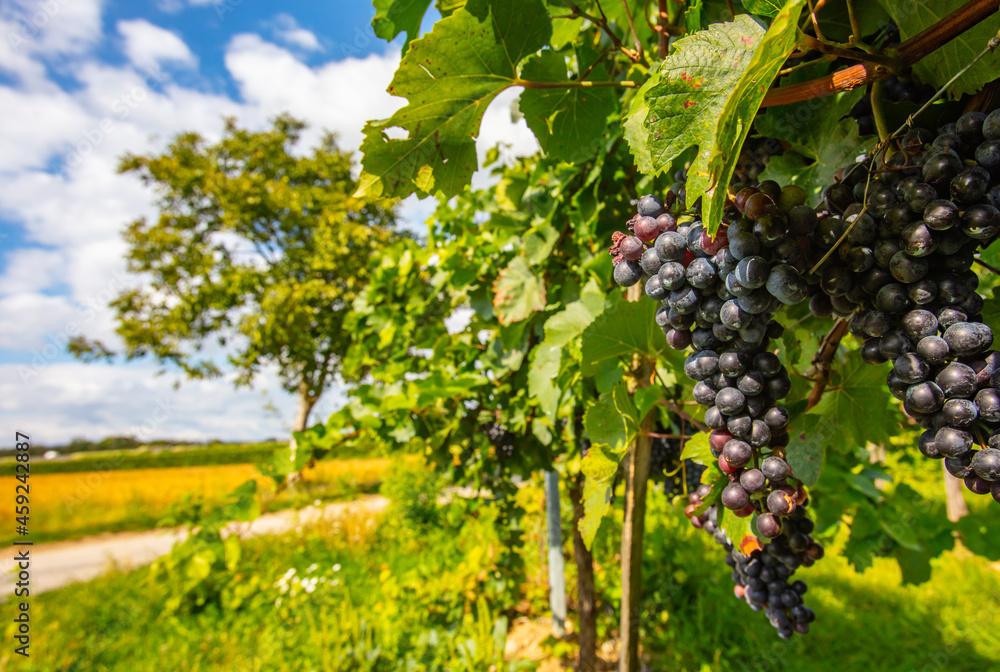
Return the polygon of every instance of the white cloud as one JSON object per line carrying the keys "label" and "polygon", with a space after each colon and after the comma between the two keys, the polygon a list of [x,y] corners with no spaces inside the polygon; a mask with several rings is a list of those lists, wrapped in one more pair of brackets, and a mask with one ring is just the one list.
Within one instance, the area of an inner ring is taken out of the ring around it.
{"label": "white cloud", "polygon": [[296,20],[289,14],[281,13],[274,18],[274,34],[280,41],[292,46],[308,51],[323,51],[319,41],[314,33],[299,26]]}
{"label": "white cloud", "polygon": [[141,19],[135,20],[122,20],[117,22],[117,30],[124,39],[124,52],[136,66],[146,69],[152,68],[163,62],[171,62],[193,68],[198,62],[193,54],[181,38],[175,34]]}

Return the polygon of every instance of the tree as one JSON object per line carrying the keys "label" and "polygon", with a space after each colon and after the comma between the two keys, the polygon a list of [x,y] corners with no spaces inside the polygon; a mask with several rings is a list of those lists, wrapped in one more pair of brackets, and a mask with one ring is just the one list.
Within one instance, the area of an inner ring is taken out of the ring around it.
{"label": "tree", "polygon": [[[310,155],[293,153],[305,124],[288,116],[278,116],[268,131],[252,132],[239,128],[234,119],[226,119],[224,138],[211,144],[195,133],[180,134],[161,155],[127,155],[120,161],[119,172],[135,174],[157,193],[160,213],[155,223],[139,218],[125,229],[128,271],[137,275],[143,284],[123,292],[110,304],[117,312],[117,329],[127,359],[151,356],[163,364],[176,366],[192,379],[222,375],[218,359],[224,353],[237,375],[235,384],[249,387],[264,366],[276,366],[283,388],[299,397],[299,408],[292,427],[296,433],[305,429],[313,406],[342,370],[342,358],[353,338],[346,325],[353,304],[368,283],[370,259],[399,238],[391,205],[381,199],[356,196],[350,155],[338,149],[334,136],[326,135]],[[111,354],[103,344],[77,340],[70,349],[83,358]],[[354,381],[365,372],[356,370]]]}

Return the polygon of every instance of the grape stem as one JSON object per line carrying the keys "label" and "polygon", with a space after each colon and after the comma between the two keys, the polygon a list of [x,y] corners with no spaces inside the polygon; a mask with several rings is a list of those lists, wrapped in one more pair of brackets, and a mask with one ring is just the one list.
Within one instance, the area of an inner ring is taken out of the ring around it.
{"label": "grape stem", "polygon": [[[660,28],[658,36],[658,54],[660,59],[666,58],[668,51],[669,39],[669,35],[666,28],[669,22],[666,0],[658,0],[658,24]],[[623,0],[626,4],[627,10],[627,0]]]}
{"label": "grape stem", "polygon": [[658,439],[681,440],[686,440],[692,438],[692,435],[682,434],[668,434],[643,431],[639,431],[640,435]]}
{"label": "grape stem", "polygon": [[683,420],[690,423],[702,432],[709,432],[710,428],[702,422],[696,419],[684,410],[674,402],[666,401],[668,402],[661,402],[663,405]]}
{"label": "grape stem", "polygon": [[[585,12],[575,3],[567,1],[566,4],[573,11],[573,16],[583,18],[590,21],[597,26],[609,36],[616,49],[620,51],[628,57],[634,64],[644,60],[642,56],[641,52],[636,52],[624,46],[620,38],[611,29],[599,3],[598,8],[602,16],[599,18]],[[550,87],[541,87],[544,88],[552,88]]]}
{"label": "grape stem", "polygon": [[830,367],[842,339],[848,330],[848,321],[840,317],[821,342],[820,347],[813,359],[809,374],[816,381],[807,398],[807,411],[818,404],[828,385],[831,368]]}
{"label": "grape stem", "polygon": [[996,275],[1000,275],[1000,270],[993,266],[983,261],[979,258],[974,258],[973,261],[987,269]]}
{"label": "grape stem", "polygon": [[884,108],[884,100],[881,79],[872,83],[870,94],[870,98],[873,116],[880,141],[884,143],[889,136],[889,130]]}
{"label": "grape stem", "polygon": [[764,99],[760,107],[790,104],[849,90],[891,76],[894,72],[912,65],[948,42],[962,34],[999,10],[997,0],[971,0],[963,6],[905,42],[894,50],[895,58],[891,67],[880,64],[870,57],[864,62],[820,78],[770,90]]}

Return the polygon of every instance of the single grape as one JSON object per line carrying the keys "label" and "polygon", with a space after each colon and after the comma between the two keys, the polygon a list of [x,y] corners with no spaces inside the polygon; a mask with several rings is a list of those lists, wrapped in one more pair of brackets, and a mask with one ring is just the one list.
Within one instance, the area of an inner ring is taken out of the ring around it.
{"label": "single grape", "polygon": [[637,261],[629,260],[624,260],[615,266],[614,275],[614,280],[619,286],[626,287],[631,287],[641,280],[643,274],[640,266]]}

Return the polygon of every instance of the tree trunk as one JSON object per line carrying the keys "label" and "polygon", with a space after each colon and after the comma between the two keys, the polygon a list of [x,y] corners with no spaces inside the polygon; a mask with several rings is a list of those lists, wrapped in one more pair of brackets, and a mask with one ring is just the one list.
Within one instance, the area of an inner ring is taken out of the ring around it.
{"label": "tree trunk", "polygon": [[[648,475],[652,440],[650,436],[639,435],[630,449],[626,465],[626,483],[625,516],[622,538],[621,554],[622,576],[622,595],[620,629],[619,672],[640,672],[638,645],[642,591],[642,551]],[[647,433],[653,429],[654,413],[648,413],[640,427]]]}
{"label": "tree trunk", "polygon": [[562,536],[559,485],[559,474],[555,471],[545,471],[544,476],[546,499],[548,555],[548,576],[550,588],[550,606],[552,613],[552,633],[554,637],[561,638],[565,636],[566,607],[565,574],[562,546]]}
{"label": "tree trunk", "polygon": [[943,474],[946,499],[946,510],[948,519],[952,522],[956,522],[969,513],[966,503],[963,496],[963,481],[953,476],[945,468]]}
{"label": "tree trunk", "polygon": [[583,491],[584,474],[580,473],[569,483],[569,494],[573,509],[573,535],[574,555],[577,571],[578,630],[579,654],[579,663],[577,672],[595,672],[597,668],[596,661],[596,609],[593,555],[587,548],[579,529],[579,525],[584,516]]}
{"label": "tree trunk", "polygon": [[[318,400],[318,397],[310,396],[308,385],[301,384],[299,388],[299,408],[292,427],[292,434],[289,445],[290,449],[290,457],[293,464],[297,459],[297,443],[293,432],[303,432],[308,426],[308,419],[312,409]],[[287,475],[285,484],[287,488],[293,488],[301,479],[301,471],[296,471]]]}

